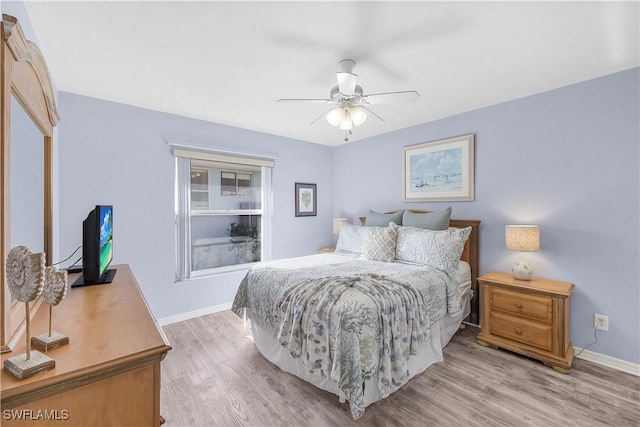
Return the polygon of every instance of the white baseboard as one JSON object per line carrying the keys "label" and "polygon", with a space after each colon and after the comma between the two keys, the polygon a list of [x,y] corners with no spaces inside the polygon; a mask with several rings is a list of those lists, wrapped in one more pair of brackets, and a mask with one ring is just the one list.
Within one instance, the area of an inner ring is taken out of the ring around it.
{"label": "white baseboard", "polygon": [[157,321],[160,326],[163,326],[182,321],[214,313],[231,309],[232,303],[231,302],[223,304],[207,307],[200,309],[158,319]]}
{"label": "white baseboard", "polygon": [[[577,358],[581,359],[600,365],[631,374],[636,376],[640,376],[640,364],[637,364],[592,351],[584,350]],[[575,355],[583,349],[579,347],[574,347]]]}

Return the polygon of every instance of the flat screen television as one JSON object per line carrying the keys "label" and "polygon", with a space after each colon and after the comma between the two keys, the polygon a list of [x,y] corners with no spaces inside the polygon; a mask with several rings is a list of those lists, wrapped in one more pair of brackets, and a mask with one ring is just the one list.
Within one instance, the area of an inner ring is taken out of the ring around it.
{"label": "flat screen television", "polygon": [[83,221],[82,256],[82,275],[71,287],[99,284],[111,283],[115,275],[116,269],[107,269],[113,257],[113,207],[108,205],[99,205],[88,214],[87,218]]}

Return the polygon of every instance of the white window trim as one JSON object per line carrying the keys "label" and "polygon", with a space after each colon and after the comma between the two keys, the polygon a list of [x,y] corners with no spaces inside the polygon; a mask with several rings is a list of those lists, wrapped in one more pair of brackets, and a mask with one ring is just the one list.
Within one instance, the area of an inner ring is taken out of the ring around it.
{"label": "white window trim", "polygon": [[223,147],[207,146],[196,145],[170,139],[165,139],[166,142],[172,149],[174,156],[178,157],[183,156],[191,158],[215,161],[218,159],[226,163],[252,164],[251,165],[275,168],[275,162],[278,158],[278,155],[267,153],[259,153],[246,151]]}
{"label": "white window trim", "polygon": [[[244,153],[233,150],[218,149],[214,150],[175,142],[167,140],[167,144],[171,147],[175,158],[175,217],[176,253],[175,282],[217,275],[237,271],[246,270],[255,263],[227,266],[203,270],[191,271],[191,233],[189,216],[190,208],[190,159],[199,159],[227,163],[260,166],[263,191],[261,198],[262,211],[261,216],[261,258],[262,262],[271,260],[272,254],[271,250],[273,201],[272,190],[272,169],[275,165],[276,156],[252,153]],[[238,214],[246,214],[253,211],[242,210]],[[237,211],[229,211],[224,213],[232,214]]]}

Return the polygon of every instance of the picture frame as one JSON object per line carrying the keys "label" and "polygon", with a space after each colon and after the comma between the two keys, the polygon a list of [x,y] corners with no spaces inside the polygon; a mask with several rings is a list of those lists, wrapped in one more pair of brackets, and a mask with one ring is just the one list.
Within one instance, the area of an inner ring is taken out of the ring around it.
{"label": "picture frame", "polygon": [[316,184],[302,183],[295,183],[295,217],[316,216],[317,214],[317,195]]}
{"label": "picture frame", "polygon": [[403,202],[452,201],[474,201],[474,133],[461,136],[440,140],[404,147],[403,166]]}

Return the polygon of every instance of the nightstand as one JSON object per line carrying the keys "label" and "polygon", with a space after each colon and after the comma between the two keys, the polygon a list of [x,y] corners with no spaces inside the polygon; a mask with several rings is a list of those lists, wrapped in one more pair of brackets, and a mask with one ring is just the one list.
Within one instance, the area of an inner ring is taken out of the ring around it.
{"label": "nightstand", "polygon": [[479,277],[481,302],[481,331],[477,337],[478,343],[485,346],[495,346],[537,359],[559,372],[569,373],[574,355],[574,350],[570,340],[570,295],[574,287],[572,283],[533,278],[528,281],[519,280],[508,274],[492,272]]}
{"label": "nightstand", "polygon": [[332,253],[335,251],[335,247],[323,247],[325,248],[320,248],[315,251],[319,254],[326,253]]}

